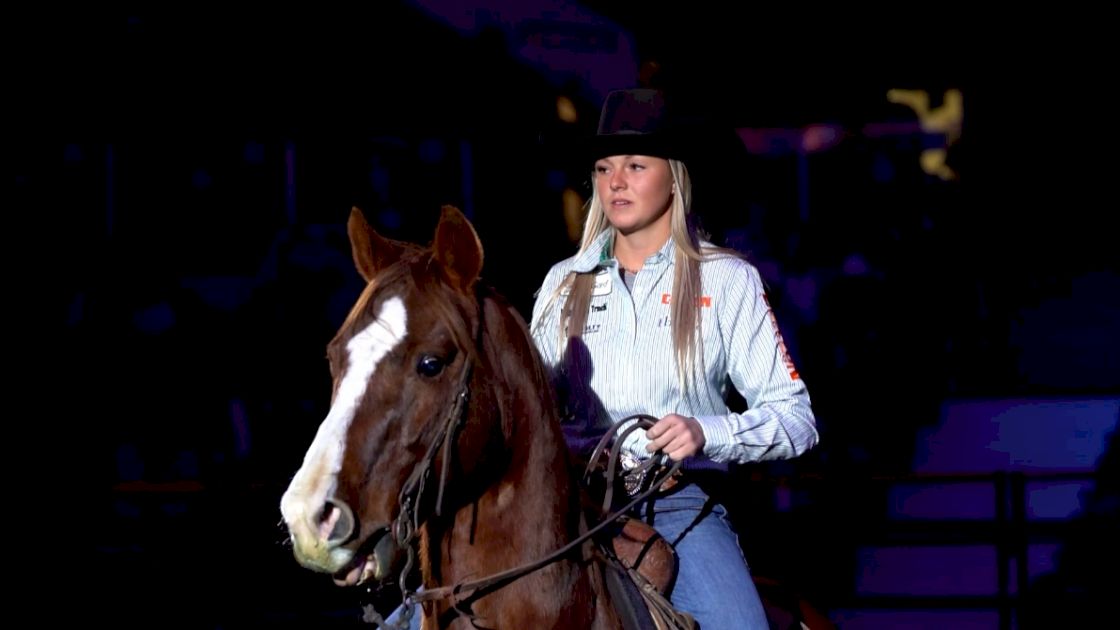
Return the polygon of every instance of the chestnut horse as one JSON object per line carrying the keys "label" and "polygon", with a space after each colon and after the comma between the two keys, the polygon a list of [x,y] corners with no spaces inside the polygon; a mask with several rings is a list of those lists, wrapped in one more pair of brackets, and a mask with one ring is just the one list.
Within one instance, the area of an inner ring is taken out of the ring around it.
{"label": "chestnut horse", "polygon": [[428,248],[387,239],[374,232],[356,207],[347,226],[356,268],[368,283],[327,349],[333,383],[331,407],[279,505],[299,564],[313,570],[333,574],[338,582],[351,585],[394,578],[393,558],[418,546],[425,628],[621,628],[595,544],[578,540],[589,528],[584,516],[584,491],[562,436],[554,394],[522,316],[480,278],[484,252],[474,229],[458,209],[446,206]]}

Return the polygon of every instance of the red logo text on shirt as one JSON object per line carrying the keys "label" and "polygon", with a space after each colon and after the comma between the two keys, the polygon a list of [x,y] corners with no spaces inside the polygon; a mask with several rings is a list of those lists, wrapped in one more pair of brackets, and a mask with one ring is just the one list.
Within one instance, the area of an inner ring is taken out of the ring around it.
{"label": "red logo text on shirt", "polygon": [[768,314],[780,353],[792,379],[799,380],[799,374],[789,353],[779,328],[778,322],[771,308],[766,293],[762,297],[767,307]]}
{"label": "red logo text on shirt", "polygon": [[[702,296],[697,299],[699,305],[703,307],[710,308],[711,306],[712,300],[711,296]],[[661,297],[661,304],[670,304],[671,300],[671,294],[667,293],[663,293]]]}

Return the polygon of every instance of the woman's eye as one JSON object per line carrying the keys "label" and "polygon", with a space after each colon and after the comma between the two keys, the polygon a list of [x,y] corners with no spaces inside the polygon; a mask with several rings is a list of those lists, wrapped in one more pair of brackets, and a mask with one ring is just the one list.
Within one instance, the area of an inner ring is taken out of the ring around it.
{"label": "woman's eye", "polygon": [[432,377],[436,376],[442,372],[445,366],[445,362],[442,358],[432,355],[424,355],[419,361],[417,367],[417,372],[421,375],[427,377]]}

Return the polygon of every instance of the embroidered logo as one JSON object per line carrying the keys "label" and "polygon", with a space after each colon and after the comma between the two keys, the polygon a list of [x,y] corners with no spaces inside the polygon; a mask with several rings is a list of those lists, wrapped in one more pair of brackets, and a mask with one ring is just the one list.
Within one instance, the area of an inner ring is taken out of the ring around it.
{"label": "embroidered logo", "polygon": [[592,293],[593,296],[602,296],[610,294],[612,290],[612,285],[610,276],[605,270],[598,273],[595,278],[595,281]]}
{"label": "embroidered logo", "polygon": [[762,298],[767,308],[767,313],[783,360],[792,379],[799,380],[799,374],[793,361],[789,353],[783,337],[780,331],[777,319],[771,308],[767,295],[763,293]]}
{"label": "embroidered logo", "polygon": [[[602,270],[597,273],[593,287],[592,296],[600,296],[609,295],[612,291],[612,285],[610,276],[607,270]],[[569,296],[571,291],[571,285],[563,287],[560,292],[560,296],[565,297]]]}
{"label": "embroidered logo", "polygon": [[[711,296],[700,296],[697,300],[699,306],[707,308],[710,308],[712,304],[712,300]],[[663,293],[661,297],[661,303],[667,305],[671,303],[671,294],[667,293]]]}

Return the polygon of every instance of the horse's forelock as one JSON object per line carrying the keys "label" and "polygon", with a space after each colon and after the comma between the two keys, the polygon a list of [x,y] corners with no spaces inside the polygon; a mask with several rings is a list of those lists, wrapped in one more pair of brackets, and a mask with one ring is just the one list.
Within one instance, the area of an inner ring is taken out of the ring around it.
{"label": "horse's forelock", "polygon": [[351,329],[355,324],[367,311],[374,296],[380,292],[382,288],[391,288],[408,277],[409,263],[419,257],[420,251],[412,248],[406,248],[400,259],[395,263],[384,268],[373,278],[369,281],[351,308],[340,329],[345,330]]}

